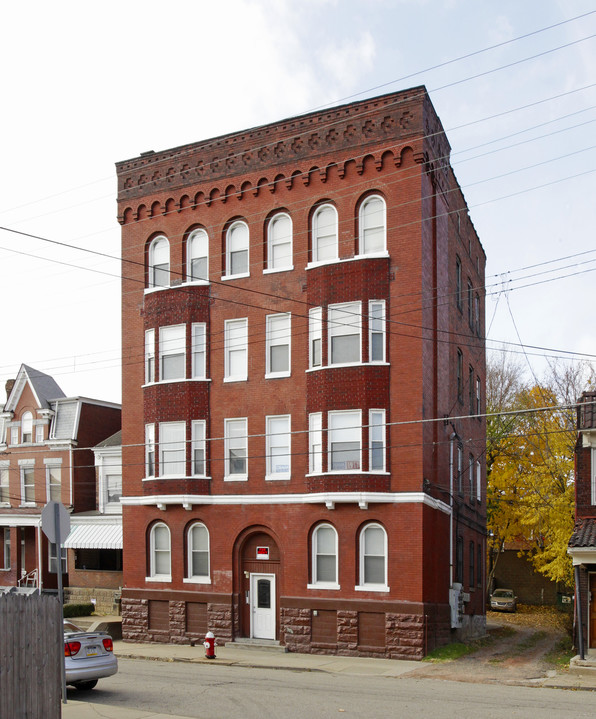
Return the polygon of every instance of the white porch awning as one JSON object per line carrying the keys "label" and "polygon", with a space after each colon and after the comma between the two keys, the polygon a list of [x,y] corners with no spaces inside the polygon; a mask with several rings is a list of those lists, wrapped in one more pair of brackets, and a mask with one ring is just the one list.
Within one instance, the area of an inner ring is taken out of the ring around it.
{"label": "white porch awning", "polygon": [[82,524],[74,523],[70,532],[64,544],[64,548],[77,549],[123,549],[122,527],[121,523],[109,522],[104,523]]}

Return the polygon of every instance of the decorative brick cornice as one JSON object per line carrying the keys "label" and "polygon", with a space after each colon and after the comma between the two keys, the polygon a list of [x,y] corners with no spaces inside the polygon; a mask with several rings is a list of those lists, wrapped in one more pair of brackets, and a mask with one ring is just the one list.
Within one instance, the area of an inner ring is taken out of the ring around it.
{"label": "decorative brick cornice", "polygon": [[[421,141],[425,135],[434,137],[433,146],[438,152],[448,153],[449,149],[441,126],[423,87],[413,89],[306,115],[158,153],[150,152],[128,161],[117,163],[118,185],[118,201],[124,203],[162,192],[173,193],[194,185],[221,185],[217,192],[218,199],[230,193],[225,181],[247,174],[267,172],[268,178],[259,179],[253,189],[268,183],[273,193],[277,181],[292,182],[297,174],[308,184],[310,170],[315,163],[323,178],[332,163],[341,168],[349,158],[362,165],[367,148],[376,148],[375,163],[381,163],[384,148],[398,156],[400,147],[409,144],[419,156],[417,160],[422,161]],[[293,166],[297,168],[295,172],[276,175],[272,168]],[[204,199],[209,202],[213,191],[209,189]],[[234,187],[234,193],[241,191],[241,187]]]}

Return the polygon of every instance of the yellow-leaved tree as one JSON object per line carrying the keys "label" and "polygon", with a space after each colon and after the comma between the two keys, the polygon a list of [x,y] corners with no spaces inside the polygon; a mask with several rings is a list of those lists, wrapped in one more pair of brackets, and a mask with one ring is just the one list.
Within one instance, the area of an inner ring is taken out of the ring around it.
{"label": "yellow-leaved tree", "polygon": [[583,390],[594,385],[594,369],[586,364],[551,364],[545,378],[540,381],[526,382],[519,362],[509,360],[503,352],[489,358],[487,384],[487,505],[488,551],[492,561],[488,584],[490,588],[500,551],[507,542],[516,542],[536,570],[552,580],[571,587],[573,583],[571,561],[567,553],[567,545],[574,526],[574,448],[577,436],[574,404]]}

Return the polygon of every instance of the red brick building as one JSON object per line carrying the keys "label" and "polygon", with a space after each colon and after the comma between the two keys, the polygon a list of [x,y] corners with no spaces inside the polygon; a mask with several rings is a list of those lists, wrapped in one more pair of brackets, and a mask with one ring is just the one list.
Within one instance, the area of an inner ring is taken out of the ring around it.
{"label": "red brick building", "polygon": [[[596,392],[583,392],[578,402],[578,439],[575,452],[575,522],[574,533],[570,539],[568,551],[572,558],[575,574],[576,598],[575,646],[587,655],[588,649],[596,649]],[[581,640],[579,633],[581,627]]]}
{"label": "red brick building", "polygon": [[484,254],[449,162],[450,146],[423,86],[157,153],[150,152],[117,165],[123,263],[123,513],[124,541],[123,634],[130,640],[184,642],[213,630],[219,642],[249,638],[280,642],[293,651],[417,658],[459,632],[484,630],[485,471],[484,466]]}
{"label": "red brick building", "polygon": [[[97,507],[97,490],[93,446],[119,429],[121,418],[120,405],[82,397],[67,397],[52,377],[23,364],[14,380],[7,383],[7,399],[0,416],[0,587],[26,586],[46,590],[57,589],[56,562],[56,545],[50,545],[41,529],[41,511],[49,500],[62,503],[71,514],[72,536],[77,528],[77,520],[81,515],[94,514]],[[71,577],[76,580],[76,556],[64,548],[62,563],[65,587],[69,586]],[[97,542],[107,530],[105,523],[96,530],[93,541]],[[78,547],[73,536],[69,547]]]}

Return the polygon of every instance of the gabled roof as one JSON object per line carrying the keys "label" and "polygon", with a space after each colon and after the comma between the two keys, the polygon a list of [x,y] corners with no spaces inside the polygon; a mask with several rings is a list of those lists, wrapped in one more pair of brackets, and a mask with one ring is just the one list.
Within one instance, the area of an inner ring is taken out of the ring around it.
{"label": "gabled roof", "polygon": [[121,446],[122,442],[122,433],[120,429],[119,431],[115,433],[109,437],[105,439],[96,445],[96,448],[113,447],[117,447]]}
{"label": "gabled roof", "polygon": [[50,401],[65,397],[65,393],[52,377],[27,365],[22,364],[17,375],[16,379],[5,406],[5,411],[14,411],[26,384],[28,382],[35,396],[39,409],[50,409]]}
{"label": "gabled roof", "polygon": [[573,533],[569,541],[568,547],[572,548],[596,548],[596,519],[588,518],[583,518],[576,521]]}

